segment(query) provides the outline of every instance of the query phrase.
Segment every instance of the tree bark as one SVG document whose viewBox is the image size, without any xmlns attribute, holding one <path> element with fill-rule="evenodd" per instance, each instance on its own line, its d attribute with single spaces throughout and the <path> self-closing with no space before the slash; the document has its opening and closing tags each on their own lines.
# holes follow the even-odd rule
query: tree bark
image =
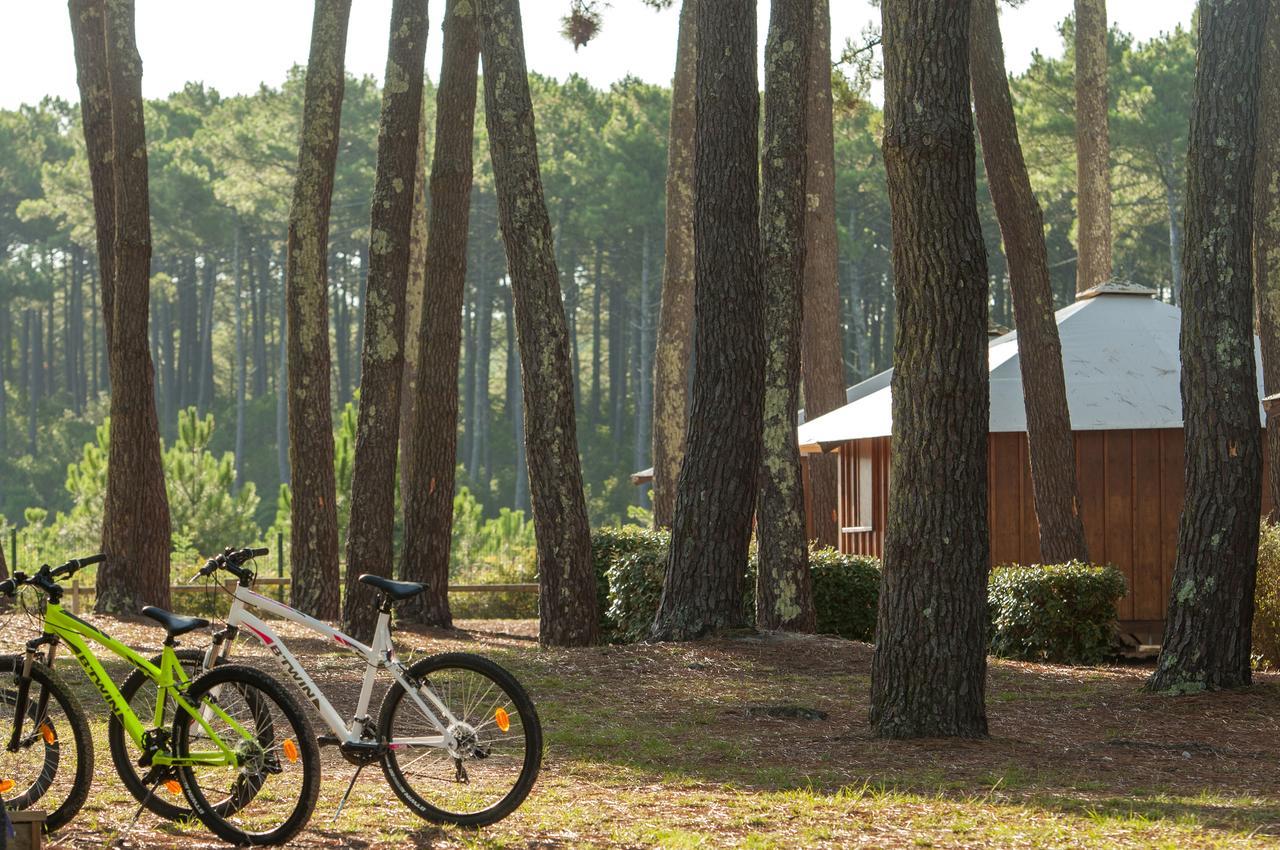
<svg viewBox="0 0 1280 850">
<path fill-rule="evenodd" d="M 989 186 L 1003 237 L 1016 325 L 1035 508 L 1038 521 L 1041 559 L 1046 563 L 1088 562 L 1088 552 L 1079 511 L 1080 501 L 1061 350 L 1050 282 L 1042 210 L 1033 192 L 1021 148 L 1005 68 L 996 0 L 973 0 L 970 49 L 973 99 Z"/>
<path fill-rule="evenodd" d="M 320 618 L 337 619 L 339 612 L 339 576 L 334 451 L 330 391 L 330 363 L 327 302 L 328 230 L 344 83 L 344 57 L 351 0 L 316 0 L 306 77 L 303 118 L 296 179 L 290 212 L 286 279 L 288 346 L 287 356 L 289 444 L 292 479 L 291 536 L 292 569 L 291 602 L 296 607 Z"/>
<path fill-rule="evenodd" d="M 550 224 L 542 189 L 518 0 L 482 0 L 481 48 L 483 57 L 486 115 L 501 226 L 510 274 L 523 377 L 526 443 L 536 539 L 539 582 L 540 641 L 546 645 L 590 645 L 598 639 L 596 584 L 590 550 L 590 536 L 577 443 L 568 339 Z"/>
<path fill-rule="evenodd" d="M 1185 449 L 1185 493 L 1164 639 L 1156 670 L 1146 685 L 1155 692 L 1186 692 L 1248 685 L 1251 680 L 1250 650 L 1261 499 L 1261 444 L 1253 341 L 1252 220 L 1257 114 L 1264 0 L 1228 0 L 1201 6 L 1187 171 L 1185 273 L 1180 346 Z"/>
<path fill-rule="evenodd" d="M 108 558 L 98 569 L 95 610 L 101 613 L 134 614 L 142 604 L 169 606 L 170 521 L 155 404 L 153 366 L 148 347 L 148 329 L 151 241 L 146 144 L 141 86 L 142 67 L 134 36 L 133 0 L 109 0 L 105 5 L 104 50 L 110 94 L 113 193 L 114 203 L 112 330 L 109 358 L 112 392 L 110 405 L 111 429 L 103 520 L 102 550 Z"/>
<path fill-rule="evenodd" d="M 807 206 L 805 227 L 806 245 L 804 269 L 804 314 L 802 329 L 803 404 L 807 421 L 845 405 L 844 365 L 840 333 L 840 301 L 838 283 L 838 248 L 835 207 L 835 173 L 829 1 L 814 0 L 809 56 L 808 105 L 805 118 L 808 126 Z M 838 546 L 838 460 L 834 454 L 820 454 L 808 458 L 813 535 L 821 545 Z"/>
<path fill-rule="evenodd" d="M 988 376 L 987 371 L 987 274 L 985 248 L 977 211 L 974 138 L 969 99 L 969 3 L 946 0 L 887 0 L 882 7 L 885 66 L 884 152 L 893 232 L 892 260 L 898 316 L 892 384 L 893 445 L 887 525 L 872 674 L 871 721 L 879 737 L 984 736 L 989 531 L 987 517 Z"/>
<path fill-rule="evenodd" d="M 813 0 L 774 0 L 765 54 L 764 145 L 761 155 L 760 239 L 765 293 L 766 354 L 762 451 L 758 515 L 759 565 L 756 588 L 756 623 L 760 628 L 812 632 L 817 627 L 807 555 L 805 504 L 797 436 L 806 252 L 805 230 L 809 69 L 811 64 L 809 39 L 813 21 Z"/>
<path fill-rule="evenodd" d="M 426 275 L 417 368 L 417 398 L 414 408 L 414 451 L 410 478 L 416 483 L 405 503 L 405 545 L 401 577 L 427 584 L 427 591 L 403 605 L 400 616 L 407 621 L 448 628 L 453 624 L 447 594 L 453 513 L 454 482 L 457 459 L 458 379 L 463 301 L 465 295 L 479 43 L 474 5 L 464 0 L 450 0 L 445 9 L 443 54 L 436 110 L 436 130 L 430 180 L 430 236 L 427 242 Z"/>
<path fill-rule="evenodd" d="M 1108 65 L 1106 0 L 1075 0 L 1075 75 L 1078 225 L 1077 246 L 1077 293 L 1110 280 L 1112 273 L 1111 230 L 1111 195 L 1109 165 L 1108 94 Z"/>
<path fill-rule="evenodd" d="M 411 472 L 414 449 L 414 412 L 417 386 L 418 360 L 422 339 L 422 316 L 424 296 L 428 226 L 427 140 L 428 132 L 425 108 L 420 118 L 419 137 L 414 174 L 413 205 L 409 262 L 406 285 L 404 368 L 401 393 L 399 466 L 401 501 L 406 511 L 412 488 Z"/>
<path fill-rule="evenodd" d="M 696 0 L 683 0 L 680 14 L 675 73 L 673 81 L 667 163 L 664 262 L 653 380 L 653 437 L 652 460 L 654 472 L 652 495 L 654 522 L 658 528 L 670 528 L 673 518 L 678 477 L 684 456 L 688 421 L 689 364 L 693 338 L 694 287 L 694 259 L 693 214 L 695 126 L 694 114 L 696 57 Z M 593 400 L 599 402 L 598 379 L 593 375 Z M 597 307 L 600 274 L 596 273 Z M 598 369 L 598 356 L 593 353 L 594 364 Z"/>
<path fill-rule="evenodd" d="M 764 382 L 764 293 L 761 281 L 758 204 L 758 102 L 755 4 L 738 0 L 698 0 L 697 12 L 694 248 L 695 262 L 695 363 L 685 458 L 679 475 L 666 579 L 652 634 L 659 640 L 691 640 L 720 629 L 744 625 L 743 587 L 759 472 Z"/>
<path fill-rule="evenodd" d="M 650 275 L 650 228 L 645 224 L 641 238 L 642 248 L 639 303 L 639 321 L 637 327 L 639 350 L 638 362 L 639 370 L 638 390 L 636 404 L 636 422 L 633 457 L 633 469 L 642 470 L 652 450 L 653 441 L 651 437 L 653 406 L 653 387 L 655 342 L 652 314 Z M 645 505 L 645 491 L 650 488 L 646 485 L 636 489 L 637 505 Z"/>
<path fill-rule="evenodd" d="M 1272 0 L 1268 5 L 1262 45 L 1255 175 L 1253 237 L 1254 280 L 1265 392 L 1267 396 L 1280 392 L 1280 75 L 1280 12 L 1280 0 Z M 1268 413 L 1266 421 L 1266 442 L 1268 481 L 1274 510 L 1280 510 L 1280 416 Z"/>
<path fill-rule="evenodd" d="M 394 0 L 391 13 L 389 45 L 380 121 L 375 184 L 371 209 L 368 277 L 364 294 L 364 330 L 361 360 L 361 385 L 347 541 L 347 564 L 344 621 L 353 635 L 362 640 L 371 640 L 378 613 L 373 589 L 357 581 L 361 571 L 390 576 L 394 561 L 395 486 L 404 358 L 405 314 L 422 109 L 425 46 L 428 31 L 427 0 Z"/>
<path fill-rule="evenodd" d="M 114 228 L 114 185 L 111 167 L 111 107 L 105 55 L 105 0 L 69 0 L 69 7 L 82 119 L 93 199 L 104 332 L 106 351 L 111 351 L 113 298 L 112 287 L 115 264 L 113 250 Z"/>
</svg>

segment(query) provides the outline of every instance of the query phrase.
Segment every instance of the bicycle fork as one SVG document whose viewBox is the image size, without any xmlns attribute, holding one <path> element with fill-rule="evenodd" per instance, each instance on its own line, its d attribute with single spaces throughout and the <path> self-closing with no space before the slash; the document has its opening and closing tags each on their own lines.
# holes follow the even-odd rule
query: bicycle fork
<svg viewBox="0 0 1280 850">
<path fill-rule="evenodd" d="M 46 634 L 27 642 L 21 671 L 17 678 L 17 689 L 13 729 L 7 746 L 8 752 L 15 752 L 24 745 L 23 733 L 24 721 L 30 706 L 30 697 L 29 692 L 32 679 L 31 673 L 36 654 L 42 646 L 47 645 L 44 662 L 51 670 L 54 661 L 58 640 L 57 636 Z M 34 728 L 40 730 L 47 712 L 49 693 L 48 688 L 42 689 L 37 699 Z M 51 744 L 55 741 L 46 741 Z"/>
</svg>

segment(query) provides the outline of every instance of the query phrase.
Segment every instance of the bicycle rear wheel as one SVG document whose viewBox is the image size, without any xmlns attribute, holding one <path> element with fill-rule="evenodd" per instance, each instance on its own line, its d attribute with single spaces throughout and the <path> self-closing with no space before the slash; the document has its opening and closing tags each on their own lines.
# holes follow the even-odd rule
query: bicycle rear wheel
<svg viewBox="0 0 1280 850">
<path fill-rule="evenodd" d="M 310 724 L 301 705 L 281 684 L 260 670 L 231 664 L 218 666 L 196 679 L 189 687 L 187 701 L 198 714 L 203 714 L 210 729 L 236 756 L 234 763 L 215 765 L 185 765 L 177 768 L 178 778 L 189 804 L 203 823 L 221 839 L 237 845 L 284 844 L 303 828 L 312 814 L 319 789 L 321 767 L 319 749 Z M 199 718 L 180 709 L 173 728 L 173 757 L 185 760 L 218 750 Z"/>
<path fill-rule="evenodd" d="M 379 737 L 389 746 L 382 762 L 384 773 L 397 796 L 418 815 L 428 821 L 474 827 L 491 824 L 509 815 L 523 802 L 536 780 L 542 757 L 542 731 L 537 713 L 525 690 L 509 672 L 484 657 L 462 653 L 447 653 L 422 659 L 405 672 L 410 681 L 417 684 L 417 695 L 434 711 L 434 699 L 446 706 L 456 722 L 448 729 L 455 742 L 446 748 L 435 724 L 398 683 L 389 690 L 380 710 Z"/>
<path fill-rule="evenodd" d="M 47 811 L 46 830 L 51 832 L 66 824 L 82 807 L 88 795 L 93 777 L 93 745 L 87 719 L 78 701 L 65 684 L 42 663 L 32 664 L 27 708 L 22 718 L 17 718 L 18 678 L 24 662 L 23 656 L 0 656 L 0 792 L 9 808 L 20 810 L 39 806 Z M 11 750 L 9 744 L 15 725 L 19 725 L 18 746 Z"/>
<path fill-rule="evenodd" d="M 137 762 L 142 754 L 129 737 L 118 717 L 113 714 L 108 722 L 108 741 L 115 769 L 125 787 L 135 799 L 153 813 L 170 820 L 176 820 L 193 815 L 178 786 L 165 783 L 153 789 L 143 782 L 143 777 L 149 769 L 140 767 Z M 136 715 L 146 725 L 153 719 L 158 690 L 155 681 L 140 670 L 134 670 L 121 687 L 121 693 Z M 182 668 L 189 678 L 194 678 L 202 669 L 205 655 L 204 651 L 195 649 L 178 649 L 176 653 Z M 170 700 L 166 706 L 162 729 L 167 736 L 173 723 L 175 704 Z M 150 660 L 153 665 L 160 667 L 162 656 L 157 655 Z"/>
</svg>

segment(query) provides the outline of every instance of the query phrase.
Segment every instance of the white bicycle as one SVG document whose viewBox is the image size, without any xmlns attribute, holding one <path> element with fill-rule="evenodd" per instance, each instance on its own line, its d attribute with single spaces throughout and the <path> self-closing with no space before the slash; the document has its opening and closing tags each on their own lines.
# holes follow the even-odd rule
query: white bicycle
<svg viewBox="0 0 1280 850">
<path fill-rule="evenodd" d="M 420 817 L 432 822 L 476 827 L 491 824 L 507 816 L 525 800 L 536 779 L 542 759 L 542 729 L 532 701 L 514 676 L 488 658 L 466 653 L 439 653 L 405 667 L 396 657 L 389 626 L 392 605 L 423 592 L 425 585 L 362 574 L 359 580 L 377 590 L 378 617 L 372 644 L 367 645 L 333 627 L 253 590 L 256 572 L 250 565 L 254 557 L 268 554 L 268 549 L 239 549 L 211 558 L 196 576 L 209 577 L 221 569 L 237 577 L 237 584 L 226 624 L 206 651 L 181 649 L 178 654 L 185 673 L 191 677 L 226 661 L 242 629 L 257 637 L 316 708 L 331 734 L 319 736 L 319 744 L 335 746 L 357 769 L 335 813 L 337 818 L 363 768 L 378 761 L 395 794 Z M 354 716 L 345 720 L 273 628 L 254 611 L 289 620 L 330 639 L 357 656 L 365 667 Z M 137 771 L 120 771 L 132 795 L 154 813 L 173 819 L 188 816 L 190 811 L 157 796 Z M 383 669 L 395 680 L 382 701 L 376 723 L 368 716 L 374 680 Z M 147 681 L 133 675 L 120 690 L 131 703 L 154 705 L 155 694 L 147 692 Z M 115 740 L 118 723 L 108 728 L 113 752 L 129 747 L 123 736 Z M 123 758 L 116 763 L 136 764 L 136 758 Z"/>
</svg>

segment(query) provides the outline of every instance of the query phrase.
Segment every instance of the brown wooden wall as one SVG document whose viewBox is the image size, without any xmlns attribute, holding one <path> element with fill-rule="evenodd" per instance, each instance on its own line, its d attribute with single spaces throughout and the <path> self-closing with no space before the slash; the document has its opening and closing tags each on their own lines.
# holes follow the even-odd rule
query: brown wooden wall
<svg viewBox="0 0 1280 850">
<path fill-rule="evenodd" d="M 1181 429 L 1144 429 L 1074 432 L 1081 500 L 1081 514 L 1092 562 L 1111 563 L 1123 571 L 1130 589 L 1118 607 L 1118 620 L 1136 629 L 1159 629 L 1169 597 L 1183 494 L 1183 433 Z M 1025 432 L 989 434 L 989 514 L 992 564 L 1039 563 L 1040 553 Z M 845 443 L 840 449 L 840 549 L 848 552 L 881 556 L 888 498 L 889 437 Z M 859 452 L 870 452 L 873 464 L 873 522 L 871 531 L 845 532 L 856 515 L 856 459 Z M 1264 514 L 1271 509 L 1270 495 L 1263 486 Z"/>
</svg>

